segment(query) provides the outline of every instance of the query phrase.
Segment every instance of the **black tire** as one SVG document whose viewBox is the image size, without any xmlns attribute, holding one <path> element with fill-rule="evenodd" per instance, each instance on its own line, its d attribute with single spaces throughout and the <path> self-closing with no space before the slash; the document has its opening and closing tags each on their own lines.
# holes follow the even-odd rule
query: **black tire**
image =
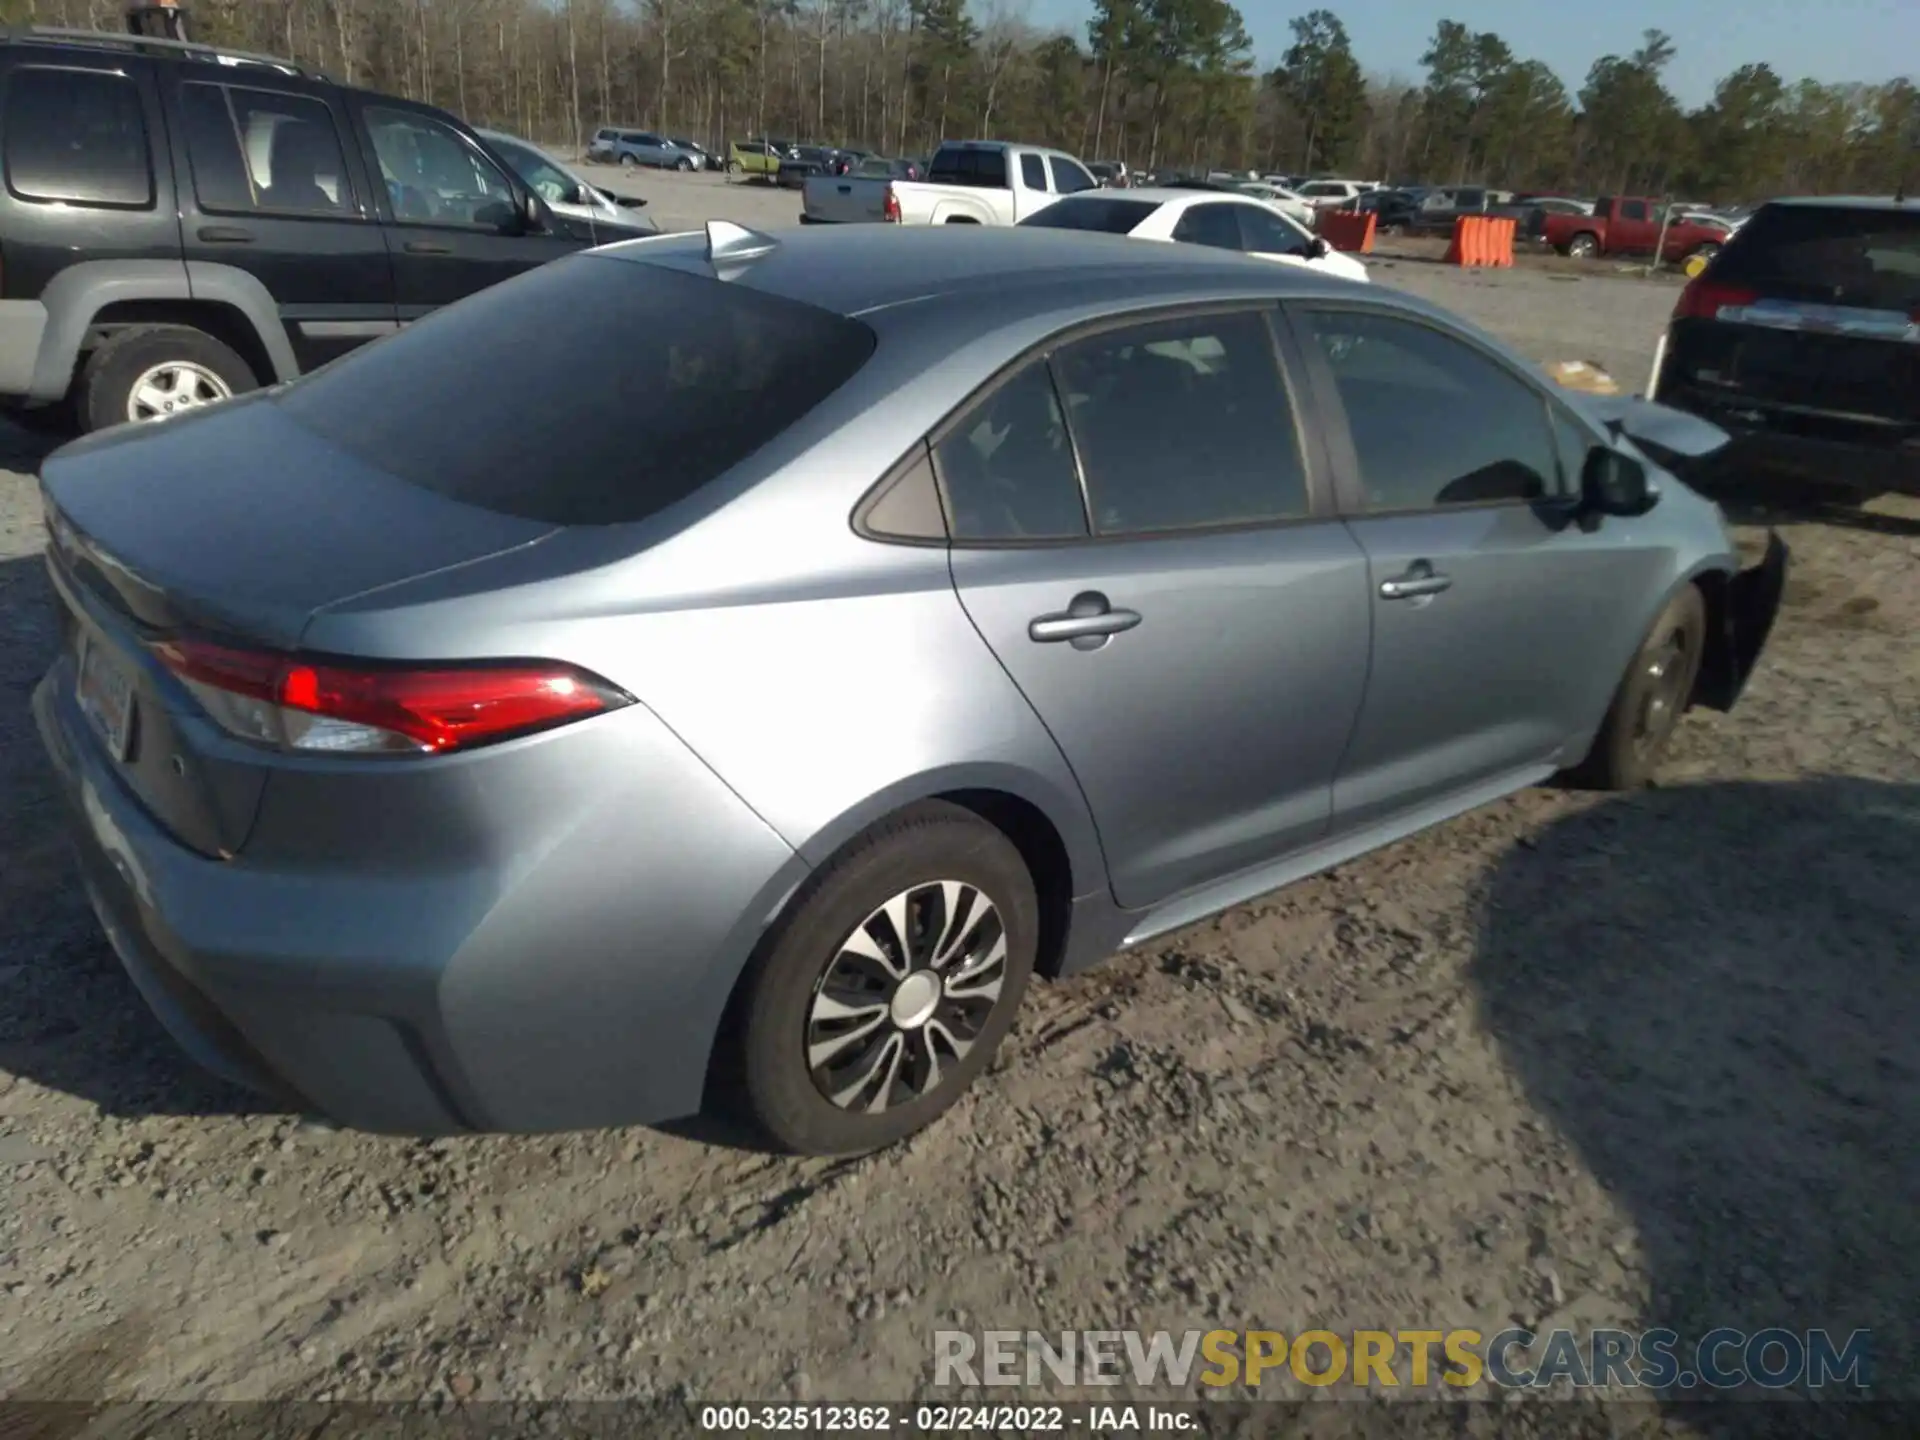
<svg viewBox="0 0 1920 1440">
<path fill-rule="evenodd" d="M 74 409 L 81 428 L 88 433 L 129 422 L 132 396 L 137 383 L 149 370 L 171 363 L 191 365 L 212 373 L 233 397 L 259 388 L 259 380 L 247 362 L 228 345 L 203 331 L 187 325 L 142 325 L 115 332 L 91 354 L 81 373 Z"/>
<path fill-rule="evenodd" d="M 1599 252 L 1599 242 L 1596 236 L 1586 231 L 1574 236 L 1569 240 L 1566 253 L 1569 257 L 1583 260 L 1596 258 Z"/>
<path fill-rule="evenodd" d="M 1587 756 L 1566 777 L 1579 788 L 1616 791 L 1637 789 L 1651 782 L 1695 687 L 1706 639 L 1706 604 L 1700 588 L 1689 583 L 1669 602 L 1644 639 L 1617 688 L 1606 717 Z"/>
<path fill-rule="evenodd" d="M 636 157 L 631 154 L 620 154 L 618 162 L 621 169 L 631 169 L 635 167 L 637 163 Z"/>
<path fill-rule="evenodd" d="M 690 159 L 686 157 L 681 157 L 674 168 L 681 173 L 691 172 L 694 167 Z"/>
<path fill-rule="evenodd" d="M 1031 878 L 1017 850 L 1002 833 L 962 808 L 932 800 L 912 806 L 864 833 L 810 879 L 747 978 L 738 1035 L 739 1071 L 750 1116 L 772 1139 L 794 1152 L 817 1155 L 858 1154 L 885 1147 L 928 1125 L 953 1104 L 991 1060 L 1013 1019 L 1034 965 L 1039 909 Z M 893 1004 L 906 990 L 848 948 L 856 933 L 897 960 L 899 949 L 863 927 L 897 896 L 908 894 L 915 919 L 929 921 L 945 912 L 932 907 L 939 881 L 957 881 L 984 897 L 1002 923 L 998 932 L 977 901 L 963 898 L 961 938 L 984 949 L 997 932 L 1005 939 L 1005 959 L 978 969 L 975 983 L 1001 974 L 997 994 L 987 1003 L 953 999 L 952 981 L 978 961 L 953 951 L 944 970 L 911 963 L 914 972 L 933 976 L 932 1015 L 904 1030 L 892 1018 Z M 841 995 L 849 973 L 871 978 L 878 988 L 860 990 L 861 1002 L 889 1008 L 869 1035 L 828 1058 L 828 1065 L 847 1064 L 841 1073 L 816 1072 L 808 1061 L 809 1035 L 829 1045 L 841 1032 L 813 1030 L 815 1002 L 831 977 Z M 868 1102 L 882 1089 L 898 1100 L 876 1112 L 837 1105 L 821 1087 L 852 1085 L 869 1053 L 877 1056 L 872 1074 L 886 1070 L 885 1084 L 861 1089 L 848 1104 Z M 959 1010 L 977 1009 L 969 1049 L 958 1057 L 932 1037 L 960 1033 Z M 909 920 L 911 953 L 923 961 L 940 934 L 927 935 Z M 938 1078 L 914 1095 L 914 1076 L 931 1077 L 920 1057 L 931 1050 L 938 1061 Z M 900 1038 L 899 1081 L 885 1063 L 889 1034 Z M 880 937 L 892 933 L 891 922 L 880 920 Z"/>
<path fill-rule="evenodd" d="M 726 166 L 726 173 L 732 176 L 740 176 L 744 171 L 744 165 L 739 161 L 730 159 Z"/>
</svg>

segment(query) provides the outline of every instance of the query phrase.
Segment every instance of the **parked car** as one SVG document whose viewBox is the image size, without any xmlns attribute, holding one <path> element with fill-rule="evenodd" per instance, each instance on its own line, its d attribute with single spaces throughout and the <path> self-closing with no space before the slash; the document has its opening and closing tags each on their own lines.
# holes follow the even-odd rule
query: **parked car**
<svg viewBox="0 0 1920 1440">
<path fill-rule="evenodd" d="M 789 142 L 764 139 L 738 140 L 730 144 L 727 168 L 730 174 L 764 176 L 771 179 L 777 175 L 781 161 L 789 156 L 796 148 Z"/>
<path fill-rule="evenodd" d="M 1516 197 L 1516 201 L 1539 209 L 1549 214 L 1582 215 L 1592 215 L 1594 211 L 1594 201 L 1560 196 L 1523 194 Z"/>
<path fill-rule="evenodd" d="M 706 170 L 718 168 L 714 157 L 699 143 L 686 138 L 672 137 L 669 142 L 693 160 L 692 168 L 696 170 Z"/>
<path fill-rule="evenodd" d="M 457 298 L 602 239 L 597 221 L 558 213 L 466 124 L 433 107 L 341 85 L 283 59 L 121 34 L 49 33 L 17 28 L 0 37 L 0 134 L 5 136 L 7 182 L 0 199 L 0 401 L 31 416 L 92 429 L 177 414 L 300 374 Z"/>
<path fill-rule="evenodd" d="M 1658 201 L 1646 198 L 1610 197 L 1597 200 L 1591 215 L 1547 213 L 1540 231 L 1544 240 L 1565 255 L 1585 259 L 1611 255 L 1652 256 L 1658 248 L 1662 263 L 1676 263 L 1696 254 L 1710 258 L 1719 251 L 1731 232 L 1727 226 L 1679 217 L 1666 226 L 1664 248 L 1661 244 L 1663 212 Z"/>
<path fill-rule="evenodd" d="M 32 699 L 94 907 L 154 1014 L 201 1063 L 356 1127 L 415 1134 L 573 1129 L 661 1121 L 737 1094 L 773 1139 L 800 1152 L 865 1152 L 927 1126 L 988 1068 L 1033 974 L 1063 975 L 1571 768 L 1590 786 L 1636 787 L 1654 773 L 1682 709 L 1733 706 L 1766 636 L 1788 563 L 1783 545 L 1745 572 L 1716 510 L 1632 444 L 1643 428 L 1710 450 L 1723 433 L 1652 404 L 1560 391 L 1528 360 L 1409 295 L 1209 251 L 1045 228 L 755 233 L 714 221 L 706 232 L 601 248 L 493 289 L 294 384 L 146 434 L 93 436 L 44 463 L 49 568 L 68 639 Z"/>
<path fill-rule="evenodd" d="M 1391 234 L 1412 228 L 1418 220 L 1423 196 L 1396 189 L 1382 189 L 1364 193 L 1338 208 L 1359 213 L 1370 213 L 1376 216 L 1376 233 Z"/>
<path fill-rule="evenodd" d="M 803 145 L 795 148 L 791 154 L 781 159 L 776 171 L 776 183 L 782 188 L 801 189 L 810 177 L 831 175 L 835 152 L 829 147 Z"/>
<path fill-rule="evenodd" d="M 802 222 L 810 224 L 880 220 L 907 225 L 946 224 L 1013 225 L 1063 195 L 1099 188 L 1098 183 L 1076 159 L 1062 152 L 1024 145 L 969 141 L 942 145 L 931 159 L 924 181 L 861 177 L 811 177 L 804 182 Z"/>
<path fill-rule="evenodd" d="M 1264 181 L 1246 181 L 1233 186 L 1238 192 L 1259 200 L 1281 211 L 1301 225 L 1312 228 L 1317 207 L 1287 188 Z"/>
<path fill-rule="evenodd" d="M 583 160 L 588 163 L 613 163 L 615 156 L 614 151 L 622 131 L 615 127 L 602 127 L 590 138 L 583 154 Z"/>
<path fill-rule="evenodd" d="M 1314 179 L 1292 187 L 1299 196 L 1317 207 L 1342 206 L 1355 199 L 1372 187 L 1357 181 L 1338 179 Z"/>
<path fill-rule="evenodd" d="M 482 129 L 477 132 L 527 187 L 537 194 L 555 214 L 586 223 L 591 228 L 593 244 L 660 234 L 659 227 L 640 211 L 648 204 L 641 198 L 617 196 L 586 181 L 527 140 L 498 131 Z"/>
<path fill-rule="evenodd" d="M 1517 234 L 1532 237 L 1543 232 L 1546 212 L 1542 208 L 1518 201 L 1511 192 L 1476 186 L 1448 186 L 1428 189 L 1405 225 L 1413 233 L 1452 233 L 1459 218 L 1490 215 L 1515 220 Z"/>
<path fill-rule="evenodd" d="M 1662 345 L 1649 395 L 1734 432 L 1720 469 L 1733 480 L 1749 469 L 1783 472 L 1828 485 L 1920 495 L 1920 204 L 1882 198 L 1816 197 L 1767 203 L 1737 229 L 1720 254 L 1683 291 Z"/>
<path fill-rule="evenodd" d="M 1340 253 L 1278 207 L 1250 197 L 1190 190 L 1130 189 L 1123 195 L 1104 190 L 1064 197 L 1020 222 L 1021 226 L 1077 230 L 1128 236 L 1137 239 L 1200 245 L 1300 266 L 1358 282 L 1369 279 L 1365 265 L 1354 256 Z"/>
<path fill-rule="evenodd" d="M 1130 182 L 1130 173 L 1125 163 L 1120 161 L 1095 161 L 1088 164 L 1085 168 L 1102 187 L 1117 188 L 1125 188 Z"/>
<path fill-rule="evenodd" d="M 924 177 L 916 161 L 908 159 L 869 156 L 844 175 L 825 177 L 814 182 L 810 203 L 803 199 L 803 209 L 800 219 L 803 224 L 836 223 L 881 223 L 889 219 L 886 209 L 891 192 L 888 182 L 896 180 L 913 181 Z M 876 181 L 880 184 L 859 184 L 864 181 Z"/>
<path fill-rule="evenodd" d="M 685 172 L 699 168 L 694 155 L 681 148 L 674 142 L 653 132 L 643 131 L 622 131 L 617 133 L 612 142 L 609 159 L 624 168 L 645 167 L 669 169 Z"/>
</svg>

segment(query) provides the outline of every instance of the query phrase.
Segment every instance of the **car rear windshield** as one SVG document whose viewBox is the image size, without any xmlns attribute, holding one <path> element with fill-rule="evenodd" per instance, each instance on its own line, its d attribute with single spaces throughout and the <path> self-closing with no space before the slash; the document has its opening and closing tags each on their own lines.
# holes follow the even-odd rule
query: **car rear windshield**
<svg viewBox="0 0 1920 1440">
<path fill-rule="evenodd" d="M 1009 183 L 1006 151 L 996 148 L 954 147 L 940 147 L 931 160 L 928 177 L 931 183 L 970 186 L 984 188 L 1006 188 Z"/>
<path fill-rule="evenodd" d="M 1056 228 L 1117 234 L 1128 234 L 1157 208 L 1158 202 L 1107 197 L 1093 198 L 1075 198 L 1059 200 L 1021 221 L 1020 225 L 1041 228 Z"/>
<path fill-rule="evenodd" d="M 1774 205 L 1762 207 L 1733 238 L 1715 266 L 1715 280 L 1748 286 L 1776 298 L 1913 313 L 1920 308 L 1920 208 L 1817 205 Z"/>
<path fill-rule="evenodd" d="M 544 524 L 589 525 L 641 521 L 698 490 L 798 421 L 859 370 L 876 346 L 867 326 L 824 310 L 722 281 L 622 259 L 582 256 L 560 260 L 469 298 L 294 383 L 276 401 L 292 419 L 377 468 L 457 501 Z"/>
</svg>

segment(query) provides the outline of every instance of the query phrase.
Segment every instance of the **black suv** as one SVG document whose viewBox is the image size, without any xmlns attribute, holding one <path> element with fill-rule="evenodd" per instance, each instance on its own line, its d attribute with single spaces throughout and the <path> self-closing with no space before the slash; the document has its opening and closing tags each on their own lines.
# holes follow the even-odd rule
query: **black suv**
<svg viewBox="0 0 1920 1440">
<path fill-rule="evenodd" d="M 1920 202 L 1881 198 L 1821 197 L 1770 202 L 1758 210 L 1682 293 L 1665 339 L 1652 393 L 1662 403 L 1700 416 L 1735 434 L 1720 466 L 1728 478 L 1746 469 L 1870 490 L 1920 494 Z"/>
<path fill-rule="evenodd" d="M 176 41 L 104 33 L 15 29 L 0 34 L 0 404 L 29 417 L 65 414 L 85 430 L 170 414 L 295 376 L 444 304 L 556 257 L 627 234 L 555 213 L 468 126 L 436 108 L 341 85 L 289 62 Z"/>
</svg>

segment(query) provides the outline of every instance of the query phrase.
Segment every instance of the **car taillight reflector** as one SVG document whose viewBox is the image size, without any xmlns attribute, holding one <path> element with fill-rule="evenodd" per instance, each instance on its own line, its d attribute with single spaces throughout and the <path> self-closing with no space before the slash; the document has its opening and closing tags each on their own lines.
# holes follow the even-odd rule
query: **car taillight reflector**
<svg viewBox="0 0 1920 1440">
<path fill-rule="evenodd" d="M 239 737 L 296 750 L 359 753 L 447 753 L 535 732 L 630 704 L 632 698 L 589 672 L 556 662 L 520 661 L 454 666 L 363 665 L 245 649 L 187 638 L 156 643 L 154 653 L 189 689 L 218 724 Z"/>
<path fill-rule="evenodd" d="M 900 204 L 893 185 L 890 181 L 885 188 L 883 206 L 883 220 L 890 223 L 901 223 L 902 218 Z"/>
<path fill-rule="evenodd" d="M 1714 319 L 1723 308 L 1751 305 L 1760 298 L 1758 292 L 1744 287 L 1714 282 L 1704 274 L 1687 283 L 1681 294 L 1673 313 L 1673 319 Z"/>
</svg>

